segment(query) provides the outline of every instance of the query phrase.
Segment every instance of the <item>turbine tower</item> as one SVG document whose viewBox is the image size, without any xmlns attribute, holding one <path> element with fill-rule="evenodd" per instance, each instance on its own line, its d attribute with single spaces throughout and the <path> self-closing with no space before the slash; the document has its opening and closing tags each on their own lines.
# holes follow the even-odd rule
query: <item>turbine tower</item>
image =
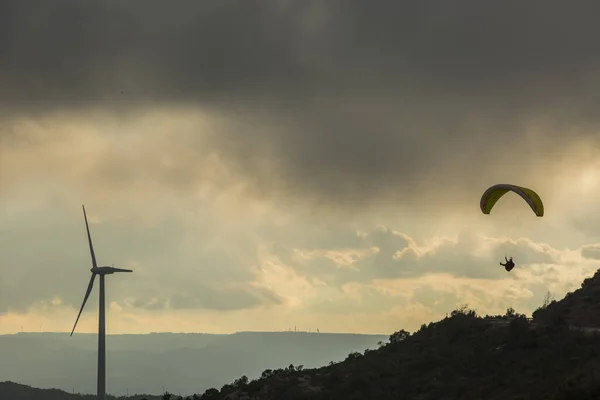
<svg viewBox="0 0 600 400">
<path fill-rule="evenodd" d="M 133 272 L 133 270 L 116 268 L 107 266 L 99 267 L 98 268 L 93 247 L 86 214 L 84 205 L 82 206 L 85 220 L 88 239 L 90 252 L 92 260 L 92 266 L 91 270 L 92 274 L 84 299 L 70 336 L 73 335 L 75 328 L 90 294 L 92 290 L 96 275 L 99 275 L 99 317 L 98 340 L 98 361 L 97 384 L 97 400 L 105 400 L 106 391 L 105 358 L 106 354 L 105 345 L 105 275 L 112 274 L 116 272 Z"/>
</svg>

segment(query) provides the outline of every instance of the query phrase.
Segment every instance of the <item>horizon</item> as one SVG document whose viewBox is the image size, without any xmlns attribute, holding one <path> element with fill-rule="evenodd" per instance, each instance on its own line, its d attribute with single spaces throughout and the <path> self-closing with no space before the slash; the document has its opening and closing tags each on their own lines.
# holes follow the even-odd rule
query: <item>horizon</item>
<svg viewBox="0 0 600 400">
<path fill-rule="evenodd" d="M 188 332 L 166 331 L 159 332 L 137 333 L 106 333 L 106 336 L 144 335 L 163 334 L 207 335 L 232 335 L 246 333 L 300 333 L 342 335 L 382 336 L 389 336 L 389 333 L 380 333 L 368 334 L 349 332 L 324 332 L 308 331 L 296 330 L 298 331 L 290 330 L 284 330 L 280 331 L 240 331 L 225 333 L 197 332 Z M 51 331 L 44 332 L 28 331 L 20 331 L 15 333 L 2 333 L 0 336 L 16 335 L 21 334 L 65 334 L 69 335 L 71 332 Z M 75 334 L 82 335 L 91 335 L 98 336 L 97 332 L 81 332 Z"/>
<path fill-rule="evenodd" d="M 92 267 L 80 205 L 85 204 L 98 264 L 133 270 L 131 274 L 108 275 L 106 282 L 106 334 L 145 334 L 153 331 L 204 332 L 277 331 L 278 327 L 319 327 L 321 332 L 368 334 L 418 329 L 422 324 L 437 321 L 464 303 L 484 316 L 502 314 L 510 307 L 530 316 L 549 292 L 558 300 L 595 272 L 600 255 L 600 221 L 595 210 L 600 198 L 600 118 L 596 111 L 600 90 L 600 56 L 593 50 L 600 28 L 594 19 L 600 6 L 563 8 L 557 0 L 513 5 L 472 2 L 451 6 L 438 0 L 425 7 L 423 3 L 307 2 L 245 3 L 240 1 L 175 5 L 157 1 L 106 2 L 94 0 L 82 7 L 74 0 L 40 4 L 44 20 L 22 1 L 7 0 L 0 3 L 4 55 L 0 63 L 0 206 L 0 335 L 29 330 L 69 331 L 77 317 Z M 480 210 L 480 198 L 487 188 L 503 182 L 533 189 L 543 200 L 545 214 L 540 219 L 516 193 L 507 193 L 487 216 Z M 74 334 L 98 332 L 98 290 L 95 286 Z M 498 263 L 512 256 L 517 266 L 509 273 Z"/>
<path fill-rule="evenodd" d="M 285 330 L 245 330 L 229 332 L 219 333 L 208 332 L 176 331 L 137 332 L 129 333 L 106 333 L 106 336 L 146 335 L 174 334 L 181 335 L 232 335 L 246 333 L 301 333 L 320 334 L 343 335 L 385 336 L 389 336 L 393 332 L 389 333 L 362 333 L 338 331 L 319 331 L 318 328 L 305 330 L 299 329 L 289 328 Z M 69 335 L 71 331 L 26 331 L 22 330 L 14 333 L 0 333 L 0 336 L 23 334 L 64 334 Z M 77 332 L 73 335 L 92 335 L 97 336 L 98 332 Z M 482 315 L 479 312 L 476 317 L 481 318 L 490 317 L 494 318 L 498 315 L 503 315 L 505 314 L 489 315 L 490 314 Z M 520 313 L 519 310 L 515 310 L 517 313 L 525 315 L 528 320 L 532 320 L 532 315 Z M 423 324 L 440 322 L 443 319 L 424 322 Z M 460 306 L 469 307 L 467 303 Z M 447 318 L 450 313 L 447 313 L 445 317 Z"/>
</svg>

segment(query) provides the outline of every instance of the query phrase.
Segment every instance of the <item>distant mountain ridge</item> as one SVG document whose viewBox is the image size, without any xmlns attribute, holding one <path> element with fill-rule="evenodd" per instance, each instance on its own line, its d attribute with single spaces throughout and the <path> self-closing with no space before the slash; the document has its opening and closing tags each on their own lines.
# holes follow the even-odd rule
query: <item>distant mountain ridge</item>
<svg viewBox="0 0 600 400">
<path fill-rule="evenodd" d="M 288 332 L 240 332 L 232 334 L 158 333 L 142 335 L 107 335 L 107 392 L 121 396 L 127 393 L 163 393 L 166 389 L 176 393 L 198 393 L 212 387 L 220 387 L 243 375 L 253 378 L 258 377 L 264 369 L 286 367 L 291 363 L 308 367 L 316 367 L 344 359 L 348 353 L 377 347 L 377 342 L 387 340 L 387 335 L 335 334 L 327 333 Z M 20 382 L 40 388 L 59 388 L 68 392 L 95 393 L 96 379 L 97 335 L 93 334 L 76 334 L 70 338 L 68 333 L 20 333 L 11 335 L 0 335 L 0 381 Z"/>
<path fill-rule="evenodd" d="M 88 394 L 80 394 L 70 393 L 57 389 L 42 389 L 12 382 L 0 382 L 0 398 L 3 400 L 96 400 L 96 395 Z M 107 396 L 107 400 L 159 400 L 163 396 L 140 394 L 127 397 L 121 397 Z"/>
</svg>

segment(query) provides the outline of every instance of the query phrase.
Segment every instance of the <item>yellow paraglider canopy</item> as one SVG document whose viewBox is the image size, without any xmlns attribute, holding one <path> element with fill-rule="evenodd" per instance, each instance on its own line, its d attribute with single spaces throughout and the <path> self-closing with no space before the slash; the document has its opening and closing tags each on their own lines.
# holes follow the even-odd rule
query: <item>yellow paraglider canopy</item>
<svg viewBox="0 0 600 400">
<path fill-rule="evenodd" d="M 530 189 L 510 184 L 497 184 L 487 189 L 482 196 L 480 203 L 481 211 L 485 214 L 489 214 L 494 206 L 500 198 L 508 192 L 511 191 L 517 194 L 524 199 L 533 211 L 538 217 L 542 217 L 544 214 L 544 208 L 542 200 L 536 192 Z"/>
</svg>

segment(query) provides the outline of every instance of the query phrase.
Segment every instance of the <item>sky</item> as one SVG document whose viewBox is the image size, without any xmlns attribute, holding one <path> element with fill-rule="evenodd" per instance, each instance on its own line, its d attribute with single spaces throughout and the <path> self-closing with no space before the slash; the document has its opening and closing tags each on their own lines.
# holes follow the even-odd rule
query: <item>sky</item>
<svg viewBox="0 0 600 400">
<path fill-rule="evenodd" d="M 600 55 L 596 50 L 598 2 L 528 1 L 367 1 L 256 0 L 184 1 L 35 1 L 2 0 L 0 8 L 0 333 L 71 330 L 87 286 L 91 266 L 81 205 L 85 204 L 99 264 L 134 269 L 134 273 L 107 276 L 107 333 L 190 332 L 230 333 L 235 331 L 300 329 L 327 332 L 388 333 L 401 329 L 415 330 L 465 304 L 483 314 L 501 314 L 509 307 L 528 314 L 541 305 L 548 290 L 558 300 L 597 270 L 600 253 L 599 181 L 600 175 Z M 487 187 L 497 183 L 511 183 L 536 189 L 544 201 L 546 214 L 539 219 L 518 196 L 508 193 L 488 216 L 481 213 L 478 201 Z M 78 324 L 78 332 L 97 332 L 97 287 Z M 510 274 L 497 264 L 508 254 L 518 265 Z"/>
</svg>

